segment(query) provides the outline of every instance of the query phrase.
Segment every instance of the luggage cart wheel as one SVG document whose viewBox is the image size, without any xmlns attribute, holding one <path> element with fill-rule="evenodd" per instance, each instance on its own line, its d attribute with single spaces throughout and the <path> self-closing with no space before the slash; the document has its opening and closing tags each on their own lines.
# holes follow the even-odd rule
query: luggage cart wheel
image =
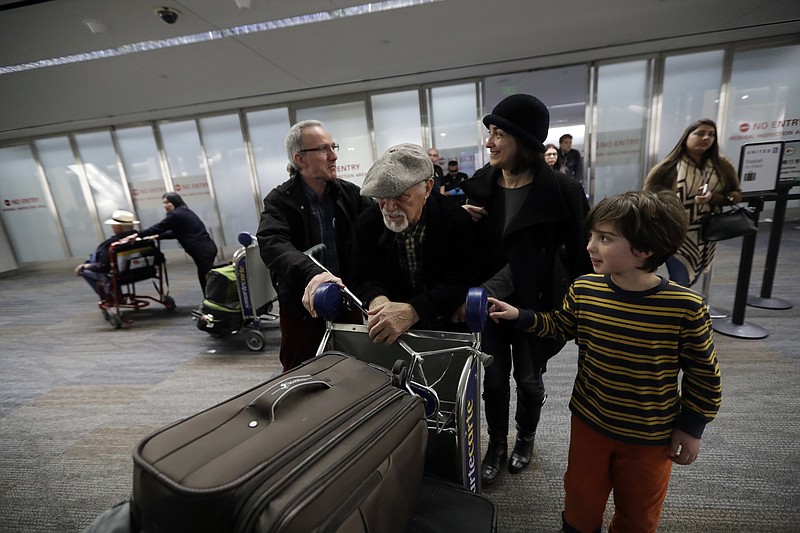
<svg viewBox="0 0 800 533">
<path fill-rule="evenodd" d="M 163 302 L 165 307 L 167 311 L 171 311 L 175 309 L 176 305 L 175 301 L 171 296 L 167 295 L 164 298 Z"/>
<path fill-rule="evenodd" d="M 488 316 L 488 306 L 486 289 L 482 287 L 473 287 L 468 290 L 465 307 L 465 320 L 470 330 L 474 333 L 481 332 L 484 330 Z"/>
<path fill-rule="evenodd" d="M 122 320 L 119 314 L 115 312 L 111 312 L 113 313 L 109 313 L 109 321 L 114 329 L 120 329 L 122 326 Z"/>
<path fill-rule="evenodd" d="M 394 364 L 392 368 L 392 386 L 405 390 L 407 385 L 408 377 L 408 370 L 406 362 L 399 358 Z"/>
<path fill-rule="evenodd" d="M 245 338 L 246 344 L 249 349 L 253 351 L 260 351 L 264 349 L 266 339 L 262 332 L 258 330 L 248 330 L 245 334 Z"/>
</svg>

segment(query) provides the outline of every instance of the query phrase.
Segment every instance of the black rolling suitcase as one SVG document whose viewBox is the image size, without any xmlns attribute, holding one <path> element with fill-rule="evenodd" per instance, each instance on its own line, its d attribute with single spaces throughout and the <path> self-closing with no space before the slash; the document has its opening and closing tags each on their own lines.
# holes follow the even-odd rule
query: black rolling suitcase
<svg viewBox="0 0 800 533">
<path fill-rule="evenodd" d="M 216 406 L 159 431 L 144 439 L 134 450 L 134 480 L 132 506 L 134 532 L 192 532 L 271 531 L 308 533 L 317 531 L 382 532 L 404 531 L 415 510 L 421 485 L 427 432 L 423 401 L 392 385 L 392 375 L 349 356 L 334 353 L 321 355 L 296 368 Z"/>
<path fill-rule="evenodd" d="M 434 476 L 426 475 L 423 480 L 416 513 L 408 528 L 406 533 L 448 533 L 459 532 L 482 533 L 497 533 L 495 504 L 485 496 L 468 491 L 462 486 Z"/>
</svg>

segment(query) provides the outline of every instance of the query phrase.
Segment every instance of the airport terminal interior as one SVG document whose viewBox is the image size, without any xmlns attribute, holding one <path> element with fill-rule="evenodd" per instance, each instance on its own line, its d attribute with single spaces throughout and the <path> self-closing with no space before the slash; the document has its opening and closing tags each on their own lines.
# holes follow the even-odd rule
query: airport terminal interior
<svg viewBox="0 0 800 533">
<path fill-rule="evenodd" d="M 174 310 L 158 302 L 126 314 L 121 329 L 105 320 L 92 293 L 73 271 L 113 230 L 103 222 L 119 209 L 130 210 L 145 228 L 163 219 L 162 194 L 177 190 L 205 224 L 219 248 L 217 263 L 229 262 L 240 247 L 239 233 L 256 231 L 265 194 L 287 179 L 284 137 L 292 123 L 320 119 L 338 144 L 337 176 L 360 185 L 372 163 L 392 145 L 408 142 L 439 150 L 442 164 L 453 159 L 470 176 L 488 162 L 482 117 L 507 95 L 535 94 L 550 109 L 549 143 L 568 133 L 582 156 L 583 184 L 591 206 L 610 195 L 643 188 L 646 172 L 669 153 L 688 124 L 703 117 L 715 120 L 720 151 L 740 173 L 746 200 L 760 209 L 758 234 L 720 242 L 713 270 L 703 287 L 711 308 L 724 387 L 720 415 L 705 431 L 700 459 L 690 467 L 674 467 L 659 532 L 800 532 L 800 456 L 797 452 L 800 348 L 797 265 L 800 258 L 800 49 L 800 5 L 794 0 L 709 0 L 701 6 L 684 0 L 611 1 L 571 0 L 545 5 L 528 1 L 424 0 L 277 2 L 258 0 L 183 0 L 160 6 L 120 0 L 0 0 L 0 319 L 0 532 L 81 532 L 96 516 L 132 494 L 133 446 L 155 430 L 211 406 L 279 374 L 277 321 L 263 321 L 263 350 L 250 350 L 244 332 L 218 339 L 198 329 L 192 313 L 202 302 L 193 262 L 174 241 L 162 240 Z M 577 347 L 570 343 L 552 361 L 544 378 L 548 394 L 530 468 L 517 475 L 504 474 L 482 493 L 496 505 L 498 532 L 558 532 L 569 434 L 569 399 L 576 368 Z M 781 151 L 780 167 L 766 178 L 745 164 L 744 152 L 762 146 Z M 155 290 L 149 280 L 136 283 L 142 294 Z M 486 427 L 482 427 L 481 454 L 487 446 Z"/>
</svg>

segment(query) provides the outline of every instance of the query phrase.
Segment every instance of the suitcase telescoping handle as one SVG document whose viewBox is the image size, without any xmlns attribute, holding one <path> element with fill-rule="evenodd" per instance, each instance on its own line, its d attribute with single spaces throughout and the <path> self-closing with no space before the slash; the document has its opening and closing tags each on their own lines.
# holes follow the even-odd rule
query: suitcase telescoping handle
<svg viewBox="0 0 800 533">
<path fill-rule="evenodd" d="M 294 376 L 289 379 L 283 381 L 265 391 L 252 401 L 248 407 L 254 409 L 271 421 L 275 421 L 275 414 L 278 404 L 285 398 L 301 390 L 314 389 L 331 389 L 330 383 L 319 380 L 313 380 L 311 376 Z"/>
</svg>

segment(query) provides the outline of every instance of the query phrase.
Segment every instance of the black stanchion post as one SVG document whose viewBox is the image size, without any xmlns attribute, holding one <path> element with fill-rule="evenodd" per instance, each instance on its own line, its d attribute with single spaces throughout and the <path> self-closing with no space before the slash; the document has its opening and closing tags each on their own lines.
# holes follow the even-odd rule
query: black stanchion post
<svg viewBox="0 0 800 533">
<path fill-rule="evenodd" d="M 793 304 L 785 300 L 771 297 L 782 233 L 785 220 L 786 206 L 788 199 L 789 187 L 782 187 L 778 189 L 770 236 L 760 296 L 748 296 L 747 304 L 754 307 L 778 310 L 792 309 Z"/>
<path fill-rule="evenodd" d="M 743 239 L 733 312 L 731 319 L 712 320 L 712 326 L 714 330 L 722 334 L 743 339 L 760 339 L 768 336 L 768 331 L 764 328 L 755 324 L 744 322 L 747 293 L 748 293 L 757 233 L 752 233 L 743 237 Z M 755 211 L 757 221 L 764 204 L 764 197 L 757 197 L 750 199 L 749 204 Z"/>
</svg>

